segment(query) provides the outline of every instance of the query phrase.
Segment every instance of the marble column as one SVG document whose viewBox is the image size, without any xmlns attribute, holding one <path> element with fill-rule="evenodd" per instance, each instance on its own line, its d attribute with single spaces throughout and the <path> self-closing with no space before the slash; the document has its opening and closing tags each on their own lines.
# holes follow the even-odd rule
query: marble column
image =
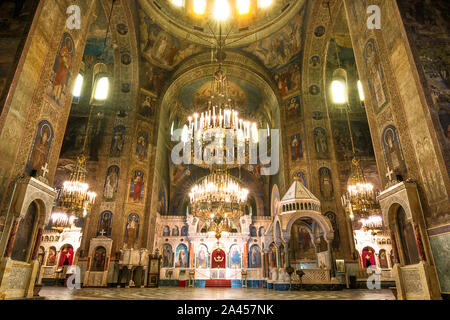
<svg viewBox="0 0 450 320">
<path fill-rule="evenodd" d="M 269 263 L 268 258 L 269 260 L 269 254 L 266 252 L 264 252 L 263 255 L 263 276 L 266 278 L 268 278 L 269 272 Z"/>
<path fill-rule="evenodd" d="M 190 269 L 194 268 L 194 262 L 195 252 L 194 243 L 192 243 L 191 242 L 190 247 L 189 258 L 190 256 L 189 263 L 189 267 Z"/>
<path fill-rule="evenodd" d="M 32 256 L 32 260 L 36 260 L 38 257 L 39 250 L 40 246 L 42 240 L 43 228 L 39 228 L 37 234 L 35 242 L 35 246 L 34 247 Z"/>
<path fill-rule="evenodd" d="M 328 254 L 330 269 L 331 277 L 335 277 L 336 275 L 336 271 L 335 269 L 333 256 L 332 251 L 332 243 L 330 240 L 328 243 L 327 241 L 328 247 Z"/>
<path fill-rule="evenodd" d="M 12 226 L 8 241 L 4 256 L 4 257 L 9 258 L 11 257 L 18 230 L 20 222 L 20 218 L 14 221 Z"/>
<path fill-rule="evenodd" d="M 285 246 L 285 266 L 283 267 L 287 268 L 290 267 L 289 254 L 290 248 L 289 250 L 288 242 Z"/>
<path fill-rule="evenodd" d="M 248 268 L 248 255 L 247 244 L 244 244 L 244 249 L 243 266 L 245 269 Z"/>
<path fill-rule="evenodd" d="M 277 257 L 277 268 L 281 268 L 281 251 L 279 247 L 276 247 Z"/>
<path fill-rule="evenodd" d="M 423 244 L 422 239 L 419 228 L 417 224 L 413 222 L 412 224 L 413 226 L 414 234 L 416 242 L 416 244 L 420 261 L 426 261 L 426 258 Z"/>
</svg>

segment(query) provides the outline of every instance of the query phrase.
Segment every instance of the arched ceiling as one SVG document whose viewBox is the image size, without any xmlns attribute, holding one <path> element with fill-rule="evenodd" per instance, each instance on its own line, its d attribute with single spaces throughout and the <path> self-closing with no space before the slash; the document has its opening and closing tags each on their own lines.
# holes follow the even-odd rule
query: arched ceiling
<svg viewBox="0 0 450 320">
<path fill-rule="evenodd" d="M 142 57 L 153 65 L 168 70 L 174 70 L 183 60 L 202 52 L 209 52 L 216 47 L 219 27 L 208 18 L 201 19 L 201 25 L 207 25 L 202 27 L 197 25 L 200 21 L 194 21 L 184 14 L 182 10 L 176 8 L 167 0 L 152 1 L 148 0 L 139 0 L 139 15 L 141 51 Z M 225 49 L 237 50 L 254 56 L 267 68 L 272 71 L 276 71 L 296 59 L 300 60 L 299 54 L 302 52 L 306 15 L 307 0 L 276 0 L 266 14 L 259 15 L 247 28 L 239 28 L 239 22 L 231 19 L 223 27 L 223 33 L 227 35 Z M 205 14 L 206 17 L 212 17 L 212 14 Z"/>
<path fill-rule="evenodd" d="M 208 5 L 207 11 L 203 16 L 196 17 L 191 13 L 191 9 L 187 7 L 181 8 L 174 6 L 170 0 L 139 0 L 140 6 L 144 9 L 145 13 L 148 17 L 152 17 L 157 24 L 177 37 L 181 39 L 187 39 L 192 42 L 197 44 L 209 46 L 211 42 L 214 42 L 214 36 L 219 33 L 219 24 L 214 20 L 212 9 L 214 1 L 207 1 Z M 281 29 L 304 5 L 307 0 L 273 0 L 272 5 L 265 9 L 261 9 L 252 7 L 250 14 L 243 17 L 232 16 L 226 21 L 221 24 L 228 35 L 228 43 L 234 47 L 242 46 L 266 37 Z M 231 5 L 235 1 L 230 1 Z M 231 12 L 237 12 L 232 9 Z"/>
</svg>

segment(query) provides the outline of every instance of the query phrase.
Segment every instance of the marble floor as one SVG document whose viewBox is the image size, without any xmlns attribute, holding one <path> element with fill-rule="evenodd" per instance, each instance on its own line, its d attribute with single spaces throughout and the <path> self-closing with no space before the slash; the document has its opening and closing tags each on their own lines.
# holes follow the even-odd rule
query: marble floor
<svg viewBox="0 0 450 320">
<path fill-rule="evenodd" d="M 133 288 L 129 289 L 121 288 L 87 288 L 71 290 L 66 288 L 58 287 L 43 287 L 39 295 L 43 298 L 50 300 L 187 300 L 185 299 L 194 300 L 395 300 L 391 291 L 387 289 L 375 290 L 362 289 L 335 291 L 277 291 L 265 289 L 251 288 L 242 289 L 228 288 L 184 288 L 172 287 L 150 288 Z"/>
</svg>

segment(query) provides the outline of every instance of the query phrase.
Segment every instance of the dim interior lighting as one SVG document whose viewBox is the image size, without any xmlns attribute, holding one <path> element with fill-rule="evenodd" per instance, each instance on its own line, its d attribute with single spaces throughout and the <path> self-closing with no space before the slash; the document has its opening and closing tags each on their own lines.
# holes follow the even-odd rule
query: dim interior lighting
<svg viewBox="0 0 450 320">
<path fill-rule="evenodd" d="M 204 14 L 204 13 L 206 9 L 206 0 L 194 0 L 193 7 L 193 11 L 197 14 Z"/>
<path fill-rule="evenodd" d="M 258 0 L 258 6 L 261 8 L 266 8 L 270 6 L 272 4 L 272 0 Z"/>
<path fill-rule="evenodd" d="M 248 14 L 250 11 L 250 0 L 237 0 L 237 5 L 238 13 L 241 15 Z"/>
<path fill-rule="evenodd" d="M 357 85 L 359 93 L 360 101 L 364 101 L 365 99 L 364 93 L 361 81 L 359 79 L 357 82 Z"/>
<path fill-rule="evenodd" d="M 334 80 L 332 83 L 332 94 L 333 102 L 339 104 L 347 103 L 346 102 L 346 87 L 343 81 L 338 80 Z"/>
<path fill-rule="evenodd" d="M 215 0 L 214 12 L 214 16 L 217 20 L 222 21 L 226 20 L 229 17 L 230 13 L 230 8 L 229 4 L 227 0 Z"/>
<path fill-rule="evenodd" d="M 76 79 L 74 88 L 72 93 L 74 97 L 78 98 L 79 97 L 81 96 L 81 92 L 84 78 L 82 78 L 84 77 L 80 74 L 79 73 Z"/>
<path fill-rule="evenodd" d="M 109 79 L 106 77 L 102 77 L 98 79 L 95 89 L 95 93 L 94 98 L 96 100 L 102 101 L 107 99 L 109 90 Z"/>
<path fill-rule="evenodd" d="M 174 6 L 182 7 L 183 5 L 183 0 L 171 0 L 172 4 L 176 5 Z"/>
</svg>

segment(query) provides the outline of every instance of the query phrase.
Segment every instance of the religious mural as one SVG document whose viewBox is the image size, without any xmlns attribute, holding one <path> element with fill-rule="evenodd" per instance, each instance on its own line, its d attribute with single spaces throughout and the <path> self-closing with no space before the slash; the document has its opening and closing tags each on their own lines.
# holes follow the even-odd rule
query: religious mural
<svg viewBox="0 0 450 320">
<path fill-rule="evenodd" d="M 78 155 L 82 151 L 84 142 L 84 138 L 86 133 L 87 119 L 86 117 L 79 117 L 71 116 L 69 121 L 68 121 L 61 151 L 61 157 L 69 157 Z"/>
<path fill-rule="evenodd" d="M 173 259 L 174 255 L 172 247 L 170 244 L 165 244 L 163 245 L 162 254 L 162 258 L 163 256 L 162 263 L 162 267 L 166 268 L 167 267 L 173 267 Z"/>
<path fill-rule="evenodd" d="M 52 126 L 48 121 L 44 120 L 39 122 L 33 144 L 32 150 L 28 161 L 27 170 L 29 172 L 36 170 L 37 176 L 43 175 L 44 171 L 43 168 L 47 169 L 46 168 L 49 156 L 54 135 Z"/>
<path fill-rule="evenodd" d="M 256 237 L 257 235 L 257 231 L 255 226 L 251 225 L 249 228 L 250 237 Z"/>
<path fill-rule="evenodd" d="M 136 145 L 136 154 L 139 160 L 144 161 L 147 157 L 148 153 L 149 137 L 148 133 L 144 131 L 139 131 L 138 133 Z"/>
<path fill-rule="evenodd" d="M 338 160 L 342 161 L 351 159 L 353 156 L 352 148 L 350 143 L 350 137 L 348 125 L 347 121 L 332 121 L 332 125 L 333 137 L 335 142 L 336 154 Z M 351 121 L 351 127 L 356 153 L 360 156 L 373 158 L 374 156 L 372 142 L 369 127 L 367 122 L 359 121 Z"/>
<path fill-rule="evenodd" d="M 106 260 L 106 250 L 104 247 L 100 246 L 95 249 L 92 263 L 90 271 L 93 271 L 100 272 L 105 270 Z"/>
<path fill-rule="evenodd" d="M 196 268 L 208 268 L 208 264 L 209 256 L 208 249 L 205 245 L 201 244 L 199 247 L 197 254 L 196 264 Z"/>
<path fill-rule="evenodd" d="M 277 253 L 276 246 L 273 244 L 270 245 L 269 258 L 269 268 L 276 268 L 277 266 Z"/>
<path fill-rule="evenodd" d="M 291 95 L 297 93 L 300 88 L 301 84 L 301 66 L 297 62 L 293 62 L 293 63 L 276 71 L 274 78 L 276 84 L 279 90 L 282 97 L 286 97 Z"/>
<path fill-rule="evenodd" d="M 370 95 L 372 99 L 372 104 L 376 113 L 379 113 L 389 101 L 387 88 L 384 70 L 381 62 L 376 43 L 374 39 L 370 39 L 366 44 L 364 52 L 364 58 L 367 74 L 368 83 L 369 85 Z"/>
<path fill-rule="evenodd" d="M 314 143 L 316 154 L 318 158 L 324 158 L 328 156 L 328 148 L 327 135 L 325 129 L 319 127 L 314 129 Z"/>
<path fill-rule="evenodd" d="M 301 260 L 315 260 L 315 248 L 311 237 L 311 233 L 306 226 L 296 221 L 292 227 L 291 232 L 291 237 L 289 245 L 290 250 L 289 253 L 289 257 L 292 265 L 294 265 Z"/>
<path fill-rule="evenodd" d="M 144 117 L 148 118 L 152 117 L 155 113 L 156 109 L 156 99 L 146 94 L 141 94 L 141 102 L 139 110 L 139 114 Z"/>
<path fill-rule="evenodd" d="M 111 147 L 110 152 L 110 156 L 113 157 L 119 157 L 122 155 L 125 139 L 126 131 L 124 126 L 120 125 L 121 126 L 116 126 L 113 130 Z"/>
<path fill-rule="evenodd" d="M 164 226 L 163 229 L 163 236 L 165 237 L 170 236 L 170 227 L 168 226 Z"/>
<path fill-rule="evenodd" d="M 233 245 L 230 247 L 229 256 L 229 267 L 232 268 L 240 269 L 241 267 L 241 254 L 240 247 L 237 245 Z"/>
<path fill-rule="evenodd" d="M 112 225 L 112 221 L 113 215 L 111 211 L 105 211 L 100 214 L 100 216 L 97 231 L 97 236 L 102 236 L 111 237 Z"/>
<path fill-rule="evenodd" d="M 298 56 L 302 48 L 305 23 L 304 22 L 306 9 L 303 7 L 284 27 L 274 34 L 261 40 L 252 43 L 242 48 L 241 49 L 257 57 L 269 69 L 273 70 L 284 66 L 295 59 L 300 59 Z"/>
<path fill-rule="evenodd" d="M 272 189 L 271 198 L 271 215 L 274 217 L 278 215 L 279 213 L 280 194 L 277 185 L 274 185 Z"/>
<path fill-rule="evenodd" d="M 301 183 L 303 183 L 306 188 L 307 184 L 306 179 L 304 172 L 300 171 L 298 171 L 298 172 L 294 174 L 294 177 L 299 179 Z"/>
<path fill-rule="evenodd" d="M 184 59 L 198 52 L 202 49 L 200 46 L 185 40 L 181 40 L 173 36 L 159 26 L 141 10 L 139 10 L 139 14 L 141 22 L 141 48 L 143 57 L 156 66 L 166 69 L 172 69 Z"/>
<path fill-rule="evenodd" d="M 124 246 L 129 249 L 133 249 L 137 242 L 139 237 L 140 225 L 140 219 L 139 215 L 135 213 L 131 213 L 128 217 L 126 222 L 125 231 Z"/>
<path fill-rule="evenodd" d="M 72 63 L 73 57 L 75 53 L 75 48 L 73 40 L 70 34 L 64 32 L 57 54 L 51 73 L 50 77 L 49 92 L 50 97 L 59 105 L 63 105 L 67 96 L 70 96 L 70 92 L 69 81 L 71 74 Z"/>
<path fill-rule="evenodd" d="M 158 195 L 158 210 L 159 214 L 165 216 L 167 213 L 167 204 L 166 189 L 164 186 L 160 186 L 160 191 Z"/>
<path fill-rule="evenodd" d="M 141 76 L 140 82 L 141 86 L 146 90 L 155 95 L 159 95 L 163 87 L 164 83 L 166 79 L 166 71 L 163 69 L 153 65 L 148 62 L 144 59 L 141 60 L 142 66 L 142 72 L 140 72 L 140 78 Z"/>
<path fill-rule="evenodd" d="M 181 236 L 188 236 L 188 226 L 183 226 L 181 229 Z"/>
<path fill-rule="evenodd" d="M 252 114 L 258 110 L 263 104 L 263 98 L 260 90 L 252 84 L 246 81 L 237 78 L 227 77 L 229 86 L 228 90 L 228 94 L 235 102 L 237 106 L 240 106 L 241 110 L 237 110 L 240 112 L 240 117 L 245 113 Z M 202 107 L 207 108 L 207 104 L 211 97 L 211 85 L 212 77 L 200 79 L 184 87 L 180 92 L 178 99 L 182 106 L 187 109 L 194 108 L 198 109 Z"/>
<path fill-rule="evenodd" d="M 301 104 L 300 106 L 301 101 L 300 96 L 296 96 L 289 99 L 286 105 L 287 115 L 288 115 L 288 119 L 291 119 L 290 116 L 300 116 L 301 114 Z M 293 121 L 296 118 L 292 118 Z"/>
<path fill-rule="evenodd" d="M 135 170 L 131 179 L 130 193 L 129 195 L 131 200 L 138 203 L 143 201 L 145 192 L 144 173 L 143 171 L 139 170 Z"/>
<path fill-rule="evenodd" d="M 180 244 L 176 249 L 176 256 L 175 267 L 180 268 L 184 268 L 188 267 L 188 250 L 186 245 L 184 244 Z"/>
<path fill-rule="evenodd" d="M 174 226 L 172 230 L 172 236 L 179 236 L 179 230 L 178 226 Z"/>
<path fill-rule="evenodd" d="M 394 126 L 390 125 L 384 129 L 382 136 L 382 143 L 388 174 L 390 175 L 390 179 L 396 179 L 396 176 L 400 176 L 405 180 L 407 175 L 407 170 L 397 129 Z"/>
<path fill-rule="evenodd" d="M 291 160 L 294 161 L 298 160 L 302 158 L 303 158 L 303 150 L 302 141 L 299 134 L 296 134 L 291 137 L 290 145 L 291 147 Z"/>
<path fill-rule="evenodd" d="M 450 39 L 448 31 L 448 19 L 444 16 L 448 9 L 448 3 L 444 0 L 436 0 L 432 1 L 432 5 L 426 5 L 423 1 L 415 0 L 400 0 L 398 2 L 408 35 L 408 37 L 417 50 L 417 59 L 418 65 L 425 77 L 427 86 L 434 105 L 430 107 L 433 114 L 437 112 L 441 127 L 446 138 L 450 140 L 450 88 L 448 46 L 442 45 L 444 43 L 449 43 Z"/>
<path fill-rule="evenodd" d="M 386 252 L 386 250 L 385 249 L 381 249 L 378 254 L 379 260 L 380 268 L 384 268 L 385 269 L 389 268 L 388 263 Z"/>
<path fill-rule="evenodd" d="M 105 182 L 103 194 L 103 200 L 107 202 L 110 202 L 115 201 L 118 188 L 119 178 L 120 169 L 116 166 L 112 166 L 108 168 L 106 177 Z"/>
<path fill-rule="evenodd" d="M 333 212 L 329 212 L 325 213 L 325 215 L 330 221 L 332 225 L 334 233 L 334 238 L 332 242 L 332 245 L 333 249 L 338 249 L 340 244 L 340 236 L 339 229 L 338 225 L 337 218 L 336 214 Z"/>
<path fill-rule="evenodd" d="M 334 197 L 334 191 L 331 172 L 330 169 L 326 168 L 327 167 L 323 167 L 319 169 L 319 179 L 320 191 L 323 199 L 326 200 L 332 200 Z"/>
<path fill-rule="evenodd" d="M 50 247 L 49 250 L 47 260 L 46 266 L 54 266 L 56 263 L 56 248 L 54 247 Z"/>
<path fill-rule="evenodd" d="M 250 247 L 249 254 L 249 268 L 260 268 L 261 266 L 261 250 L 259 246 L 255 244 Z"/>
</svg>

